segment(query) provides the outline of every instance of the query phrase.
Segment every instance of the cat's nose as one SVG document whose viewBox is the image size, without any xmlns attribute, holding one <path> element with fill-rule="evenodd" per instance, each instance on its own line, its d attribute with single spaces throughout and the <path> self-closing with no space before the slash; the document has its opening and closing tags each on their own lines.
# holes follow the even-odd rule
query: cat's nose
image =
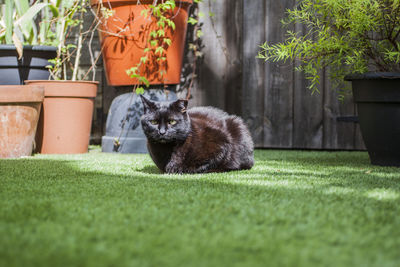
<svg viewBox="0 0 400 267">
<path fill-rule="evenodd" d="M 160 128 L 162 129 L 159 129 L 159 133 L 162 135 L 163 135 L 167 132 L 166 131 L 164 128 Z"/>
</svg>

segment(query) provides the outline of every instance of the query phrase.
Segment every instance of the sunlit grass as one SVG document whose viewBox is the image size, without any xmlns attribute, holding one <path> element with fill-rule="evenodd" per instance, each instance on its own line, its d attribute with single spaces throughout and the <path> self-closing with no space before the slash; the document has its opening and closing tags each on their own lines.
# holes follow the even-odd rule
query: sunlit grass
<svg viewBox="0 0 400 267">
<path fill-rule="evenodd" d="M 252 170 L 198 175 L 161 175 L 147 155 L 111 154 L 101 153 L 95 146 L 90 153 L 81 155 L 42 155 L 21 159 L 0 160 L 0 266 L 400 266 L 400 169 L 371 166 L 365 152 L 318 152 L 263 150 L 256 151 L 256 164 Z"/>
</svg>

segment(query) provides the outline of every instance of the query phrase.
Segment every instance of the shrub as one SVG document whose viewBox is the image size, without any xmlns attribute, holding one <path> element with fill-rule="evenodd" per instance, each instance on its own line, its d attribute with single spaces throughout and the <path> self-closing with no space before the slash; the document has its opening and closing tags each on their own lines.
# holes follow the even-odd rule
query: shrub
<svg viewBox="0 0 400 267">
<path fill-rule="evenodd" d="M 301 65 L 295 69 L 304 73 L 306 78 L 310 80 L 309 88 L 314 92 L 318 90 L 320 79 L 319 72 L 325 67 L 329 67 L 329 76 L 336 87 L 342 81 L 345 75 L 353 73 L 364 73 L 370 71 L 393 72 L 400 72 L 400 0 L 303 0 L 293 9 L 287 11 L 287 17 L 281 21 L 286 26 L 296 24 L 304 25 L 309 33 L 303 34 L 289 30 L 284 42 L 273 44 L 267 42 L 262 45 L 258 57 L 267 60 L 274 61 L 287 60 L 298 61 Z"/>
</svg>

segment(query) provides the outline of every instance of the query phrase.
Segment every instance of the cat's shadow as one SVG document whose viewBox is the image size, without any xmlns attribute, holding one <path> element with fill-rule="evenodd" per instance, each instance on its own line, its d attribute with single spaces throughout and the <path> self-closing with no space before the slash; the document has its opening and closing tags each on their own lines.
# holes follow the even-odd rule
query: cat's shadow
<svg viewBox="0 0 400 267">
<path fill-rule="evenodd" d="M 148 166 L 144 166 L 142 169 L 138 170 L 140 171 L 147 174 L 162 174 L 162 173 L 156 166 L 152 165 L 146 165 Z"/>
</svg>

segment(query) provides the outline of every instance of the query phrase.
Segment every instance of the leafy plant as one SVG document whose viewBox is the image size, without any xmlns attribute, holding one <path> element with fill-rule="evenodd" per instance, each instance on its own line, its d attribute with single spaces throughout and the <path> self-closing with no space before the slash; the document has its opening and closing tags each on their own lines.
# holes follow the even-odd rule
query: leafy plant
<svg viewBox="0 0 400 267">
<path fill-rule="evenodd" d="M 176 4 L 175 0 L 168 0 L 159 2 L 156 1 L 146 9 L 142 10 L 141 15 L 152 20 L 151 26 L 143 29 L 142 35 L 144 35 L 147 39 L 145 48 L 143 50 L 143 55 L 138 63 L 134 66 L 126 71 L 131 78 L 136 78 L 140 83 L 133 89 L 139 94 L 144 93 L 144 86 L 148 87 L 150 83 L 145 75 L 153 72 L 152 76 L 162 81 L 167 69 L 167 62 L 166 53 L 172 42 L 170 37 L 176 26 L 172 19 L 174 15 Z M 191 50 L 193 50 L 196 56 L 201 56 L 200 51 L 197 50 L 197 45 L 193 43 L 189 46 Z M 198 23 L 197 19 L 193 17 L 190 17 L 187 22 L 193 25 Z M 196 28 L 196 35 L 200 38 L 202 34 L 201 29 Z M 194 0 L 195 4 L 200 2 L 203 0 Z M 156 68 L 152 67 L 151 64 L 157 64 Z"/>
<path fill-rule="evenodd" d="M 205 16 L 203 12 L 200 9 L 199 4 L 204 2 L 202 0 L 194 0 L 194 4 L 189 16 L 188 23 L 188 39 L 187 37 L 188 45 L 188 52 L 187 57 L 188 63 L 186 61 L 188 73 L 184 74 L 187 77 L 184 77 L 184 83 L 180 86 L 179 86 L 181 90 L 186 89 L 186 99 L 190 99 L 191 95 L 191 91 L 195 78 L 196 80 L 197 65 L 198 61 L 203 57 L 203 52 L 201 51 L 203 47 L 202 42 L 202 37 L 204 34 L 202 30 L 203 22 L 201 24 L 199 20 Z"/>
<path fill-rule="evenodd" d="M 77 79 L 77 72 L 80 58 L 83 39 L 83 35 L 92 34 L 94 29 L 85 33 L 82 31 L 83 21 L 83 17 L 86 11 L 87 0 L 36 0 L 31 6 L 28 0 L 20 0 L 16 1 L 10 0 L 6 0 L 1 6 L 0 31 L 0 43 L 5 44 L 14 44 L 20 57 L 22 57 L 23 49 L 23 45 L 47 45 L 57 47 L 57 58 L 48 61 L 54 65 L 48 67 L 52 76 L 55 79 L 67 79 L 68 73 L 72 73 L 71 77 L 72 81 Z M 78 37 L 76 42 L 68 40 L 67 39 L 74 29 L 78 29 Z"/>
<path fill-rule="evenodd" d="M 49 5 L 52 15 L 51 19 L 44 20 L 42 27 L 46 29 L 44 32 L 48 32 L 48 44 L 57 47 L 57 57 L 49 62 L 54 63 L 50 68 L 51 75 L 55 79 L 67 79 L 68 73 L 68 69 L 72 69 L 72 80 L 76 80 L 77 76 L 77 71 L 81 55 L 82 39 L 84 34 L 82 30 L 83 26 L 83 21 L 84 15 L 87 11 L 85 5 L 87 4 L 87 0 L 58 0 L 53 2 L 53 4 Z M 67 42 L 67 37 L 76 27 L 78 30 L 78 38 L 77 42 Z M 73 64 L 72 57 L 75 53 L 75 60 Z"/>
<path fill-rule="evenodd" d="M 36 45 L 41 44 L 45 39 L 47 41 L 45 32 L 39 31 L 43 28 L 38 28 L 34 22 L 35 16 L 50 4 L 43 2 L 37 2 L 30 7 L 28 0 L 22 0 L 16 1 L 10 0 L 6 0 L 1 6 L 1 14 L 0 23 L 1 27 L 0 32 L 0 44 L 14 44 L 16 47 L 20 57 L 22 56 L 22 48 L 23 44 L 29 44 Z"/>
<path fill-rule="evenodd" d="M 290 60 L 299 62 L 300 66 L 295 70 L 304 72 L 306 77 L 310 82 L 309 87 L 313 93 L 317 91 L 320 80 L 319 71 L 328 66 L 331 80 L 337 84 L 341 82 L 345 75 L 352 73 L 364 73 L 368 71 L 400 72 L 400 0 L 303 0 L 293 9 L 287 11 L 287 17 L 281 22 L 286 26 L 296 24 L 304 25 L 309 33 L 303 34 L 289 30 L 285 41 L 277 44 L 263 43 L 257 58 L 273 61 Z"/>
<path fill-rule="evenodd" d="M 149 27 L 145 28 L 141 34 L 147 38 L 146 46 L 143 50 L 143 55 L 138 63 L 134 66 L 126 71 L 131 78 L 136 78 L 140 85 L 135 88 L 136 92 L 140 94 L 144 93 L 144 89 L 142 85 L 148 87 L 150 83 L 147 78 L 143 73 L 150 73 L 151 64 L 156 63 L 157 67 L 151 69 L 156 70 L 154 74 L 158 80 L 162 80 L 166 72 L 167 63 L 166 58 L 166 52 L 173 41 L 170 38 L 171 34 L 175 29 L 175 24 L 171 18 L 176 5 L 175 0 L 167 0 L 167 1 L 150 5 L 148 9 L 143 9 L 141 15 L 153 21 Z"/>
</svg>

